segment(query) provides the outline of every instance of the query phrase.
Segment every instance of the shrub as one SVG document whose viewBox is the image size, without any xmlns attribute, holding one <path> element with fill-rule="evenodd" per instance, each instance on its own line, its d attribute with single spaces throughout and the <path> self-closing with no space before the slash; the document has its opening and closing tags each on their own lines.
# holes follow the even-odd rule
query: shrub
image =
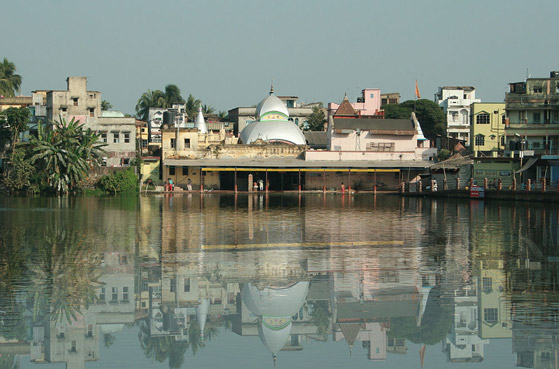
<svg viewBox="0 0 559 369">
<path fill-rule="evenodd" d="M 123 193 L 138 192 L 138 181 L 135 173 L 134 172 L 133 168 L 129 168 L 123 171 L 118 171 L 102 177 L 99 181 L 99 186 L 103 191 L 114 194 L 119 193 Z"/>
</svg>

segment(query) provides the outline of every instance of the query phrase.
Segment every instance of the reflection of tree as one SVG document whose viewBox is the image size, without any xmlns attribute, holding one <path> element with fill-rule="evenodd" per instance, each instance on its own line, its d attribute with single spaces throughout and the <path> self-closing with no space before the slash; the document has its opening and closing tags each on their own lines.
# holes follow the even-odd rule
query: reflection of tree
<svg viewBox="0 0 559 369">
<path fill-rule="evenodd" d="M 93 249 L 93 237 L 87 233 L 79 230 L 70 230 L 57 227 L 46 227 L 43 240 L 37 245 L 36 258 L 30 267 L 32 283 L 32 287 L 29 291 L 29 297 L 33 304 L 33 315 L 35 320 L 40 313 L 45 314 L 47 319 L 60 320 L 65 319 L 69 322 L 76 319 L 77 314 L 81 314 L 81 307 L 86 309 L 97 299 L 96 290 L 101 284 L 98 280 L 101 275 L 99 268 L 102 256 Z"/>
<path fill-rule="evenodd" d="M 441 297 L 440 287 L 434 287 L 430 291 L 425 310 L 419 327 L 417 326 L 415 317 L 392 318 L 390 322 L 390 327 L 389 336 L 394 338 L 407 339 L 414 343 L 422 343 L 432 345 L 440 342 L 445 338 L 453 323 L 454 310 L 454 306 L 450 300 L 444 301 Z"/>
<path fill-rule="evenodd" d="M 169 368 L 180 368 L 184 361 L 184 355 L 188 347 L 188 342 L 184 341 L 176 341 L 175 337 L 170 335 L 151 337 L 147 321 L 144 321 L 140 326 L 140 331 L 138 335 L 142 350 L 143 350 L 146 357 L 159 362 L 164 362 L 169 358 Z"/>
<path fill-rule="evenodd" d="M 0 355 L 0 369 L 19 369 L 20 367 L 19 363 L 15 355 L 11 354 L 3 354 L 5 355 Z"/>
<path fill-rule="evenodd" d="M 329 301 L 313 301 L 308 304 L 311 310 L 310 314 L 311 318 L 311 322 L 317 326 L 317 333 L 318 339 L 323 341 L 327 341 L 329 331 L 329 327 L 332 313 L 331 314 Z"/>
<path fill-rule="evenodd" d="M 190 347 L 193 354 L 194 355 L 196 355 L 197 351 L 201 348 L 205 347 L 205 343 L 204 343 L 202 338 L 200 326 L 197 321 L 193 321 L 188 329 L 188 334 Z"/>
<path fill-rule="evenodd" d="M 16 301 L 17 287 L 21 285 L 25 269 L 25 265 L 30 252 L 23 239 L 24 231 L 21 227 L 10 226 L 0 230 L 0 336 L 9 339 L 16 339 L 20 340 L 24 338 L 26 334 L 23 318 L 24 306 Z"/>
<path fill-rule="evenodd" d="M 116 339 L 112 334 L 108 333 L 103 335 L 103 340 L 105 347 L 109 348 L 116 340 Z"/>
</svg>

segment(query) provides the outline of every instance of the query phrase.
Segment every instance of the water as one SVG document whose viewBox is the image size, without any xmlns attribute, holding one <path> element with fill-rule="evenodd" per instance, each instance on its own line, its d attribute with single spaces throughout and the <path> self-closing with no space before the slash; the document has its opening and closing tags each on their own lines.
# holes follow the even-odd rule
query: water
<svg viewBox="0 0 559 369">
<path fill-rule="evenodd" d="M 196 195 L 99 198 L 0 198 L 0 368 L 62 367 L 75 368 L 167 367 L 318 368 L 420 367 L 437 368 L 453 366 L 558 368 L 559 296 L 557 292 L 559 253 L 558 208 L 552 205 L 505 202 L 461 201 L 364 195 L 283 194 Z"/>
</svg>

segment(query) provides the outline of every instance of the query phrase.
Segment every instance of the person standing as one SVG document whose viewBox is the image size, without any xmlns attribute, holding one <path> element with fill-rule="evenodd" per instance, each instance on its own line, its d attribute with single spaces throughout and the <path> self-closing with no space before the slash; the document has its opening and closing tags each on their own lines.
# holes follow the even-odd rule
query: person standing
<svg viewBox="0 0 559 369">
<path fill-rule="evenodd" d="M 174 187 L 173 182 L 171 178 L 168 178 L 169 187 L 169 191 L 173 191 L 174 189 Z"/>
<path fill-rule="evenodd" d="M 192 191 L 192 182 L 190 178 L 188 178 L 187 183 L 187 189 L 188 191 Z"/>
<path fill-rule="evenodd" d="M 259 191 L 263 191 L 264 189 L 264 181 L 261 179 L 259 179 L 258 182 L 259 187 Z"/>
</svg>

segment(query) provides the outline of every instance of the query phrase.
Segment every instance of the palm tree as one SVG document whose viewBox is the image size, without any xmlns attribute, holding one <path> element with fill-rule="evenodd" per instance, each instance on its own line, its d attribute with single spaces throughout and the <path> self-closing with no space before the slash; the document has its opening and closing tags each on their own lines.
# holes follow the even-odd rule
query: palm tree
<svg viewBox="0 0 559 369">
<path fill-rule="evenodd" d="M 101 105 L 101 107 L 102 111 L 106 111 L 111 109 L 113 107 L 111 103 L 106 100 L 102 100 Z"/>
<path fill-rule="evenodd" d="M 202 111 L 205 116 L 207 116 L 215 113 L 215 109 L 212 107 L 208 105 L 204 104 L 202 107 Z"/>
<path fill-rule="evenodd" d="M 5 57 L 3 61 L 0 65 L 0 95 L 11 97 L 15 96 L 15 94 L 19 92 L 22 81 L 22 77 L 15 73 L 16 68 L 14 63 L 8 61 Z"/>
<path fill-rule="evenodd" d="M 189 121 L 194 121 L 195 118 L 197 114 L 198 109 L 201 103 L 200 99 L 195 99 L 190 93 L 186 101 L 186 112 L 188 116 Z"/>
<path fill-rule="evenodd" d="M 166 108 L 168 105 L 165 95 L 165 93 L 160 90 L 156 90 L 152 91 L 148 89 L 145 93 L 142 94 L 135 108 L 136 112 L 136 117 L 140 120 L 147 122 L 149 118 L 149 108 Z"/>
<path fill-rule="evenodd" d="M 170 84 L 165 87 L 165 93 L 164 91 L 165 99 L 166 101 L 168 106 L 172 106 L 174 104 L 184 104 L 185 102 L 184 98 L 182 98 L 180 91 L 180 90 L 177 86 L 173 84 Z"/>
<path fill-rule="evenodd" d="M 153 337 L 150 334 L 149 328 L 145 320 L 140 326 L 140 331 L 138 335 L 142 349 L 146 357 L 159 362 L 163 362 L 169 358 L 169 368 L 180 368 L 184 361 L 184 355 L 189 345 L 187 341 L 176 341 L 175 337 L 169 335 Z"/>
<path fill-rule="evenodd" d="M 83 125 L 73 119 L 68 123 L 61 117 L 60 120 L 53 123 L 53 127 L 45 130 L 39 125 L 38 137 L 33 137 L 23 146 L 28 149 L 29 161 L 36 167 L 43 178 L 43 184 L 58 193 L 64 193 L 76 190 L 81 182 L 89 176 L 89 170 L 93 167 L 100 166 L 102 162 L 103 148 L 106 144 L 100 143 L 98 135 L 90 129 L 83 129 Z"/>
</svg>

